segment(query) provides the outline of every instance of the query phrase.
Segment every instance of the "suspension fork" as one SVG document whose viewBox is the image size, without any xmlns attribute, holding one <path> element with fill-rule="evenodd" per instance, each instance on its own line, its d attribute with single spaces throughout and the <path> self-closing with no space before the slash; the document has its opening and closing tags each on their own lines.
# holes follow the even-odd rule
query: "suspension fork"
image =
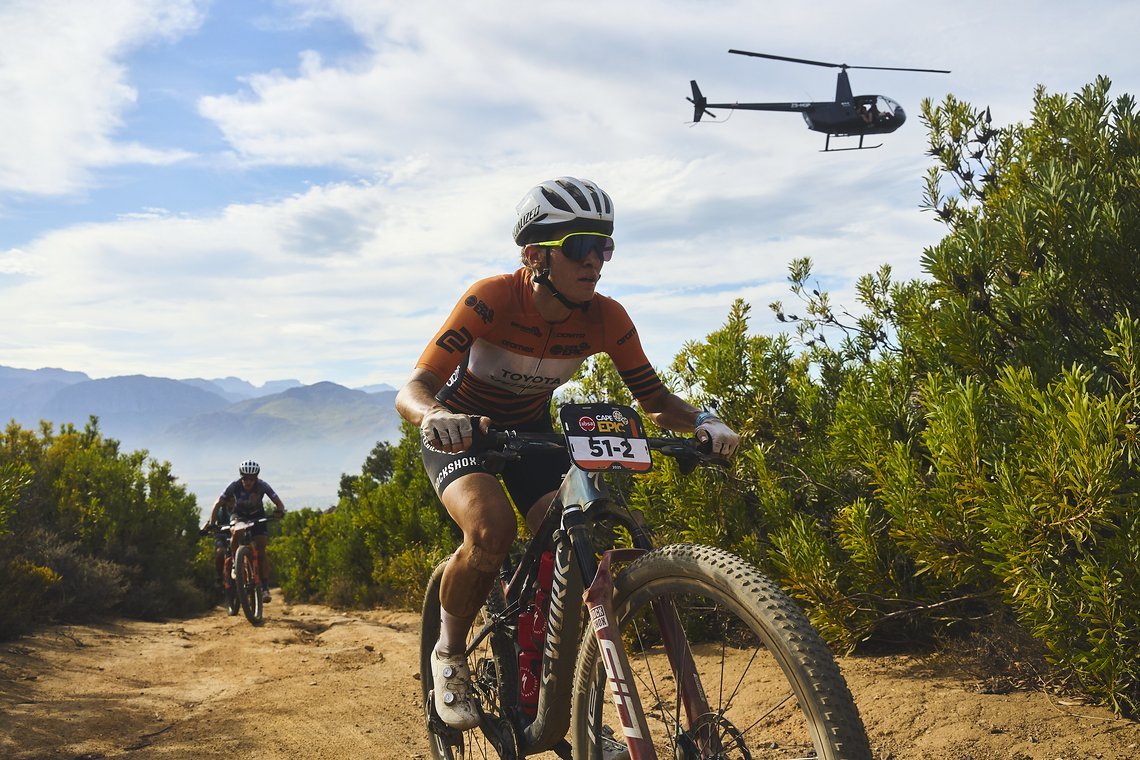
<svg viewBox="0 0 1140 760">
<path fill-rule="evenodd" d="M 562 515 L 562 526 L 570 541 L 573 558 L 584 581 L 593 580 L 583 596 L 588 609 L 614 703 L 621 721 L 632 760 L 658 757 L 651 742 L 643 707 L 638 696 L 613 605 L 614 586 L 610 562 L 631 560 L 651 550 L 652 545 L 646 535 L 634 536 L 639 548 L 610 550 L 604 553 L 600 562 L 596 562 L 594 548 L 587 535 L 582 507 L 610 497 L 600 473 L 587 473 L 572 467 L 565 480 L 557 498 L 566 506 Z M 703 751 L 716 746 L 714 722 L 707 720 L 710 711 L 688 641 L 672 601 L 665 600 L 652 603 L 676 683 L 681 692 L 688 726 L 696 730 L 696 738 Z"/>
<path fill-rule="evenodd" d="M 583 596 L 598 645 L 600 658 L 603 662 L 612 699 L 618 714 L 625 740 L 632 760 L 657 760 L 657 755 L 651 741 L 648 726 L 618 626 L 613 604 L 614 583 L 610 568 L 611 561 L 630 560 L 645 553 L 644 549 L 614 549 L 604 552 L 600 561 L 595 560 L 594 548 L 587 534 L 586 521 L 581 506 L 572 502 L 563 512 L 562 525 L 569 539 L 573 556 L 583 581 L 593 579 Z"/>
<path fill-rule="evenodd" d="M 663 642 L 678 689 L 681 703 L 684 707 L 687 722 L 704 756 L 716 747 L 716 723 L 708 719 L 711 713 L 706 694 L 699 676 L 688 641 L 674 604 L 670 599 L 656 600 L 651 603 L 662 636 Z"/>
<path fill-rule="evenodd" d="M 614 549 L 605 552 L 596 570 L 593 582 L 584 594 L 613 699 L 633 760 L 657 757 L 649 736 L 643 707 L 638 694 L 613 607 L 614 584 L 610 566 L 611 562 L 630 561 L 646 553 L 645 549 Z M 684 630 L 673 601 L 667 599 L 652 601 L 652 605 L 685 713 L 686 722 L 703 753 L 716 747 L 715 722 L 709 720 L 711 710 Z"/>
<path fill-rule="evenodd" d="M 643 708 L 622 639 L 613 605 L 613 579 L 610 570 L 610 561 L 622 561 L 635 558 L 645 552 L 640 549 L 618 549 L 605 552 L 598 564 L 594 579 L 584 596 L 599 649 L 599 655 L 604 665 L 612 699 L 622 726 L 622 731 L 632 760 L 656 760 L 657 755 L 652 743 Z"/>
</svg>

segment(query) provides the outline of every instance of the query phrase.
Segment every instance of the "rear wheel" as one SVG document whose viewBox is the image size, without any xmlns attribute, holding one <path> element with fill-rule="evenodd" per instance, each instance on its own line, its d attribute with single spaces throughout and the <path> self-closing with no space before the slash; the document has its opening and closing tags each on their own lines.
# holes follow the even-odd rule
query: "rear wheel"
<svg viewBox="0 0 1140 760">
<path fill-rule="evenodd" d="M 260 589 L 260 585 L 253 555 L 253 547 L 246 545 L 238 547 L 234 560 L 236 571 L 236 591 L 242 609 L 249 622 L 254 625 L 260 625 L 262 621 L 263 604 Z"/>
<path fill-rule="evenodd" d="M 796 605 L 772 582 L 738 557 L 710 547 L 674 544 L 644 555 L 617 575 L 614 606 L 657 756 L 682 758 L 870 760 L 871 752 L 859 714 L 831 653 Z M 583 640 L 576 669 L 572 724 L 573 757 L 584 760 L 601 756 L 597 748 L 612 736 L 621 741 L 624 732 L 611 700 L 597 641 L 590 630 Z M 673 645 L 673 663 L 663 644 L 671 627 L 678 623 L 692 655 Z"/>
<path fill-rule="evenodd" d="M 517 704 L 517 665 L 514 641 L 505 629 L 496 627 L 478 644 L 468 657 L 473 693 L 477 696 L 483 717 L 479 727 L 463 732 L 449 728 L 440 720 L 434 708 L 432 694 L 434 686 L 430 657 L 440 633 L 440 614 L 439 591 L 444 564 L 437 567 L 427 587 L 421 620 L 420 671 L 424 711 L 433 760 L 451 760 L 461 758 L 503 758 L 510 760 L 523 757 L 518 735 L 507 711 Z M 469 635 L 469 641 L 502 613 L 505 604 L 500 584 L 496 581 L 487 602 L 477 615 Z"/>
</svg>

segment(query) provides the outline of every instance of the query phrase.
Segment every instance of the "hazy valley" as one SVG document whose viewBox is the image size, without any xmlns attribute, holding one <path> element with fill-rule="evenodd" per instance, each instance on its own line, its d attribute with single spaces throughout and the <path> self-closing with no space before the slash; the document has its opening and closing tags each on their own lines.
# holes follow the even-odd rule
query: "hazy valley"
<svg viewBox="0 0 1140 760">
<path fill-rule="evenodd" d="M 351 389 L 327 381 L 305 386 L 294 380 L 274 381 L 258 387 L 238 378 L 202 379 L 174 379 L 138 375 L 93 379 L 82 372 L 48 368 L 33 370 L 0 367 L 0 420 L 37 430 L 41 420 L 84 427 L 91 415 L 97 416 L 104 436 L 120 440 L 124 450 L 146 449 L 153 458 L 171 462 L 175 475 L 198 497 L 199 506 L 207 510 L 223 487 L 236 477 L 236 465 L 245 458 L 254 458 L 263 466 L 263 477 L 281 494 L 288 507 L 326 507 L 335 503 L 341 473 L 356 474 L 376 441 L 396 439 L 400 422 L 393 406 L 395 390 L 387 386 Z"/>
</svg>

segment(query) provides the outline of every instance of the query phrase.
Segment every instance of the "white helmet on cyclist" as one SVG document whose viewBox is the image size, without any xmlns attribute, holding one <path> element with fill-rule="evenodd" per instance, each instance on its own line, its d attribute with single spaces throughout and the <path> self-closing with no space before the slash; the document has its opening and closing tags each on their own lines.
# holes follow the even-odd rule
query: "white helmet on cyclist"
<svg viewBox="0 0 1140 760">
<path fill-rule="evenodd" d="M 595 232 L 612 236 L 614 224 L 614 209 L 610 196 L 591 181 L 566 176 L 543 182 L 530 190 L 516 206 L 518 217 L 513 230 L 514 243 L 521 246 L 539 242 L 560 239 L 571 232 Z"/>
<path fill-rule="evenodd" d="M 248 475 L 257 476 L 260 472 L 260 467 L 258 463 L 252 460 L 245 460 L 239 466 L 239 474 L 244 476 Z"/>
</svg>

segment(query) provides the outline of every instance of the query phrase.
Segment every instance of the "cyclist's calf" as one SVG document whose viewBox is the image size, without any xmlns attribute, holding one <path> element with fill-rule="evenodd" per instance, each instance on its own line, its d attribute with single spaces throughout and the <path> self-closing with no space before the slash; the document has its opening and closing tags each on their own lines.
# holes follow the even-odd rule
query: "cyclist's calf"
<svg viewBox="0 0 1140 760">
<path fill-rule="evenodd" d="M 517 525 L 513 518 L 513 513 L 509 513 L 512 520 L 487 520 L 482 524 L 465 530 L 464 541 L 452 556 L 441 583 L 441 602 L 444 609 L 463 618 L 472 617 L 482 605 L 516 537 Z"/>
</svg>

